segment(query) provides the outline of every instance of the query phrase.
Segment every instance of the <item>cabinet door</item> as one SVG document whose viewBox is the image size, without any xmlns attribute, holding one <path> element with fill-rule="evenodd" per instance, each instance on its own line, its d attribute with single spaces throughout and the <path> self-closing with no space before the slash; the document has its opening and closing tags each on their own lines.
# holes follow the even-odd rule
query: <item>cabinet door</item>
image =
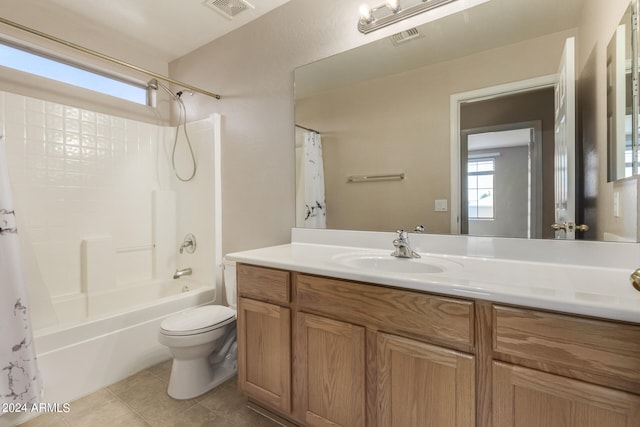
<svg viewBox="0 0 640 427">
<path fill-rule="evenodd" d="M 640 425 L 640 396 L 526 368 L 495 362 L 493 366 L 493 427 L 636 427 Z"/>
<path fill-rule="evenodd" d="M 290 347 L 291 339 L 290 310 L 276 305 L 245 298 L 239 298 L 238 327 L 238 375 L 239 387 L 249 396 L 271 407 L 286 413 L 290 413 L 291 403 L 291 351 Z"/>
<path fill-rule="evenodd" d="M 475 361 L 473 356 L 380 332 L 377 342 L 377 355 L 378 375 L 377 379 L 378 423 L 379 427 L 449 427 L 475 427 Z"/>
<path fill-rule="evenodd" d="M 365 427 L 365 328 L 305 313 L 299 312 L 297 316 L 297 329 L 296 368 L 301 380 L 301 407 L 302 417 L 308 425 L 318 427 L 330 426 Z"/>
</svg>

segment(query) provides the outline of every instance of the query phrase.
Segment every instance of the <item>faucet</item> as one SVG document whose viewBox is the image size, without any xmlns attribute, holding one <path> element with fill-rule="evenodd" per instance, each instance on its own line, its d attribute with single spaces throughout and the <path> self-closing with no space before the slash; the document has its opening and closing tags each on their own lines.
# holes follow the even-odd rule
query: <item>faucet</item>
<svg viewBox="0 0 640 427">
<path fill-rule="evenodd" d="M 392 242 L 396 249 L 391 255 L 395 257 L 402 258 L 420 258 L 421 256 L 413 250 L 410 246 L 408 239 L 408 233 L 404 230 L 397 230 L 398 237 Z"/>
<path fill-rule="evenodd" d="M 183 243 L 180 245 L 179 249 L 179 253 L 182 254 L 186 249 L 186 252 L 190 254 L 194 252 L 196 248 L 196 240 L 194 235 L 190 233 L 185 236 Z"/>
<path fill-rule="evenodd" d="M 186 269 L 176 270 L 176 272 L 174 274 L 173 279 L 178 279 L 183 276 L 190 275 L 192 274 L 192 268 L 184 268 Z"/>
</svg>

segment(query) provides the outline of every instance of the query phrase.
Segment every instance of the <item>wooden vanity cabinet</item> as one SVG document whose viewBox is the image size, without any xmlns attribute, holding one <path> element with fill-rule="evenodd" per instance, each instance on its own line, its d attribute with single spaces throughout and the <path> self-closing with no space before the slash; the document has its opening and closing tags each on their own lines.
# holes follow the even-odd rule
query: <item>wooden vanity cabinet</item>
<svg viewBox="0 0 640 427">
<path fill-rule="evenodd" d="M 475 360 L 474 356 L 398 336 L 378 332 L 377 353 L 377 425 L 381 427 L 408 426 L 435 426 L 468 427 L 475 426 Z"/>
<path fill-rule="evenodd" d="M 523 367 L 494 361 L 493 368 L 493 427 L 637 427 L 640 423 L 640 396 L 629 393 Z"/>
<path fill-rule="evenodd" d="M 396 426 L 470 427 L 475 425 L 475 356 L 457 350 L 472 351 L 474 338 L 473 315 L 473 302 L 378 286 L 302 274 L 296 274 L 296 289 L 297 321 L 294 366 L 294 393 L 299 399 L 299 417 L 309 426 L 379 427 Z"/>
<path fill-rule="evenodd" d="M 238 264 L 238 386 L 252 401 L 300 426 L 365 427 L 640 427 L 640 325 L 511 306 L 484 301 L 476 301 L 248 265 Z"/>
<path fill-rule="evenodd" d="M 297 320 L 294 370 L 298 379 L 297 386 L 298 415 L 308 426 L 329 426 L 366 427 L 366 363 L 365 328 L 347 323 L 299 311 L 296 315 Z"/>
<path fill-rule="evenodd" d="M 493 310 L 493 427 L 640 427 L 640 364 L 640 326 L 514 307 L 494 305 Z"/>
<path fill-rule="evenodd" d="M 238 314 L 237 329 L 238 339 L 238 382 L 240 390 L 251 398 L 287 416 L 291 411 L 291 344 L 290 273 L 285 271 L 270 269 L 239 264 L 237 268 Z"/>
</svg>

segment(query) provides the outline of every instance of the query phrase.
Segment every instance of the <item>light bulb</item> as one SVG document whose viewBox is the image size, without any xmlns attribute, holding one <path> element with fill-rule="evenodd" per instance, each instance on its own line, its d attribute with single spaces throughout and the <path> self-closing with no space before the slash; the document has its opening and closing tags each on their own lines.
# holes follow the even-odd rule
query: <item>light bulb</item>
<svg viewBox="0 0 640 427">
<path fill-rule="evenodd" d="M 367 4 L 362 4 L 359 9 L 360 16 L 360 20 L 363 22 L 370 23 L 373 19 L 371 12 L 371 10 Z"/>
<path fill-rule="evenodd" d="M 398 0 L 386 0 L 385 6 L 386 5 L 388 9 L 390 9 L 393 13 L 397 13 L 400 9 L 400 1 Z"/>
</svg>

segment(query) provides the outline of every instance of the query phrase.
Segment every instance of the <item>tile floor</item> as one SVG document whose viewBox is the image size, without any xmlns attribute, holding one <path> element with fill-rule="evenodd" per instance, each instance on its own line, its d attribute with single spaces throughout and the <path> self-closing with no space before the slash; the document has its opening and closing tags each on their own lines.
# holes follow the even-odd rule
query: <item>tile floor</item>
<svg viewBox="0 0 640 427">
<path fill-rule="evenodd" d="M 180 401 L 170 398 L 166 392 L 172 361 L 166 361 L 87 396 L 70 403 L 70 413 L 54 413 L 42 415 L 21 425 L 21 427 L 95 427 L 99 426 L 154 427 L 196 427 L 200 426 L 227 427 L 277 427 L 279 424 L 262 416 L 247 408 L 246 399 L 237 390 L 237 381 L 235 377 L 204 395 L 190 400 Z"/>
</svg>

